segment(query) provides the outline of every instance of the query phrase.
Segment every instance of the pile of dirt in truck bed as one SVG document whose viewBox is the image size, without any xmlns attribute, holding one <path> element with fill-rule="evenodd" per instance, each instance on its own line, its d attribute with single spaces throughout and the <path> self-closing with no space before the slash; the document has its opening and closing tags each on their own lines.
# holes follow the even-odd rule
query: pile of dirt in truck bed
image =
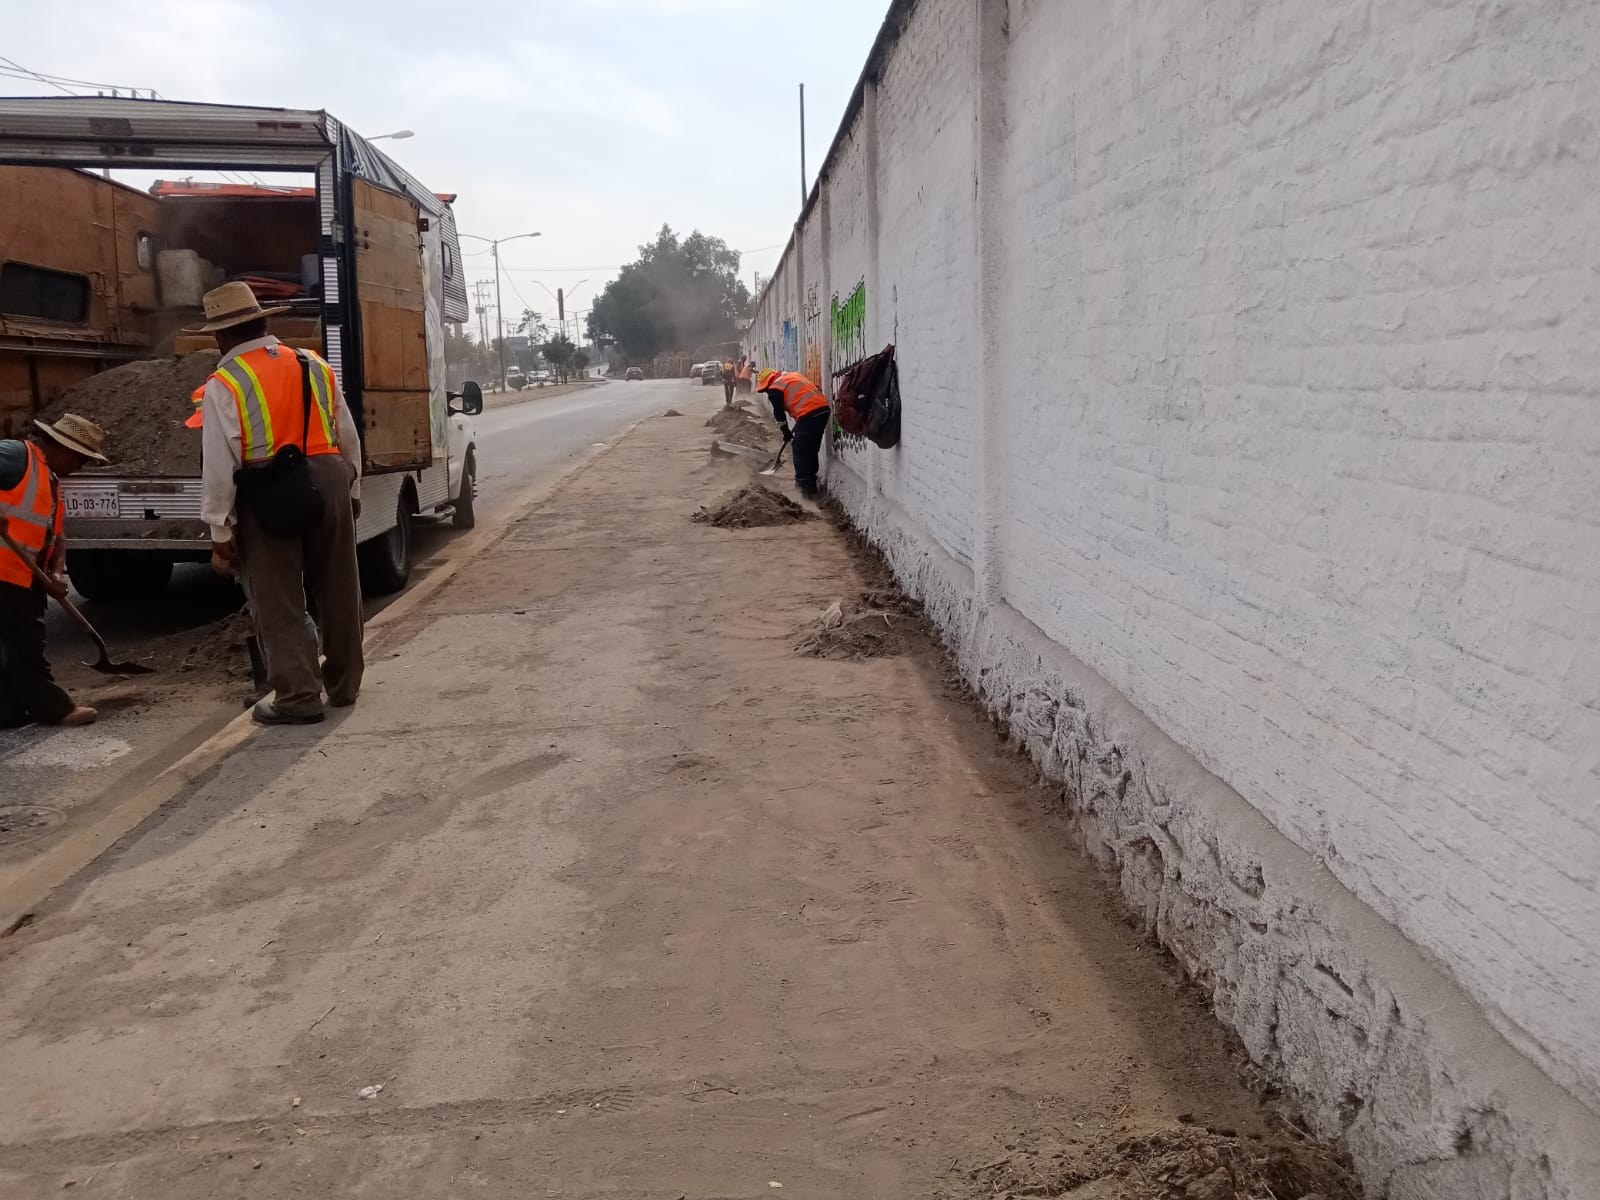
<svg viewBox="0 0 1600 1200">
<path fill-rule="evenodd" d="M 706 426 L 716 432 L 720 439 L 736 445 L 757 449 L 770 449 L 775 447 L 779 439 L 776 424 L 770 421 L 762 421 L 742 402 L 737 402 L 732 406 L 723 408 L 706 421 Z"/>
<path fill-rule="evenodd" d="M 94 421 L 106 431 L 106 453 L 113 466 L 122 472 L 139 475 L 199 475 L 201 468 L 201 430 L 185 428 L 184 422 L 193 414 L 192 393 L 216 368 L 220 355 L 212 349 L 176 358 L 138 360 L 98 374 L 71 387 L 46 408 L 42 416 L 49 421 L 69 411 Z"/>
<path fill-rule="evenodd" d="M 692 521 L 720 528 L 746 528 L 783 525 L 814 519 L 815 515 L 788 497 L 753 482 L 729 494 L 710 507 L 701 509 L 693 514 Z"/>
<path fill-rule="evenodd" d="M 1069 1196 L 1086 1200 L 1361 1200 L 1361 1188 L 1345 1157 L 1327 1144 L 1302 1139 L 1242 1136 L 1192 1126 L 1176 1125 L 1137 1130 L 1120 1129 L 1078 1139 L 1051 1133 L 1035 1141 L 1019 1140 L 998 1159 L 965 1172 L 966 1181 L 955 1194 L 967 1197 Z"/>
<path fill-rule="evenodd" d="M 853 599 L 835 601 L 816 621 L 801 630 L 795 642 L 795 651 L 803 656 L 850 660 L 895 656 L 907 651 L 919 631 L 920 605 L 894 588 L 865 590 Z"/>
</svg>

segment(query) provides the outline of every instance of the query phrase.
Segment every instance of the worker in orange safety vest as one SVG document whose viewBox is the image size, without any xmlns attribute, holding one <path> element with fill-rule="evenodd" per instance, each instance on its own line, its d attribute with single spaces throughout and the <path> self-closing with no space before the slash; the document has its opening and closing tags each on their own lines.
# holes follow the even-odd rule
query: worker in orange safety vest
<svg viewBox="0 0 1600 1200">
<path fill-rule="evenodd" d="M 68 413 L 52 423 L 38 421 L 26 440 L 0 440 L 0 527 L 6 534 L 0 542 L 0 729 L 35 721 L 43 724 L 86 725 L 96 720 L 96 709 L 78 704 L 55 682 L 46 654 L 45 608 L 48 596 L 59 599 L 67 595 L 63 509 L 58 479 L 72 474 L 89 461 L 105 462 L 102 428 L 84 418 Z M 48 582 L 40 581 L 32 568 L 35 564 L 45 572 Z"/>
<path fill-rule="evenodd" d="M 813 498 L 817 495 L 820 448 L 828 425 L 829 404 L 821 389 L 807 377 L 798 373 L 763 369 L 759 375 L 755 387 L 767 396 L 785 441 L 793 443 L 793 461 L 796 484 L 802 496 Z M 787 422 L 790 418 L 795 422 L 792 432 Z"/>
<path fill-rule="evenodd" d="M 203 433 L 201 515 L 211 528 L 213 566 L 220 571 L 238 570 L 256 623 L 273 697 L 256 703 L 252 718 L 262 724 L 309 724 L 324 720 L 323 689 L 334 707 L 355 704 L 363 676 L 362 607 L 357 568 L 355 521 L 359 514 L 360 442 L 355 423 L 331 366 L 315 353 L 290 347 L 268 332 L 267 319 L 286 308 L 263 309 L 248 285 L 235 280 L 204 296 L 206 322 L 193 332 L 213 332 L 222 353 L 218 366 L 204 387 L 200 416 Z M 299 452 L 314 506 L 287 520 L 286 494 L 269 483 Z M 314 631 L 307 623 L 307 591 L 315 598 L 317 619 Z"/>
</svg>

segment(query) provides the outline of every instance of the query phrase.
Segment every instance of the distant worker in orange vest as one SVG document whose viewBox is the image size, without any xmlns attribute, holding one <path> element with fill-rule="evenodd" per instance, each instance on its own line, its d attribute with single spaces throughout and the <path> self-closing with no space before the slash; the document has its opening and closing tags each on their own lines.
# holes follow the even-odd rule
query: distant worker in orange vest
<svg viewBox="0 0 1600 1200">
<path fill-rule="evenodd" d="M 817 495 L 820 447 L 828 425 L 829 404 L 820 388 L 809 379 L 796 372 L 780 372 L 765 368 L 758 376 L 756 388 L 768 397 L 785 441 L 793 443 L 793 461 L 796 484 L 802 496 L 813 498 Z M 792 433 L 786 418 L 794 418 Z"/>
<path fill-rule="evenodd" d="M 753 370 L 753 361 L 747 355 L 741 355 L 736 380 L 740 392 L 748 392 L 752 390 L 753 382 L 752 374 Z"/>
<path fill-rule="evenodd" d="M 0 729 L 32 722 L 84 726 L 96 720 L 96 709 L 76 704 L 56 682 L 46 655 L 45 611 L 48 597 L 60 599 L 68 593 L 63 574 L 66 548 L 59 480 L 79 470 L 88 461 L 107 462 L 102 450 L 104 434 L 98 424 L 69 413 L 50 424 L 38 420 L 26 440 L 0 440 L 0 526 L 7 540 L 0 540 Z M 40 582 L 30 563 L 42 569 L 50 582 Z"/>
<path fill-rule="evenodd" d="M 202 518 L 211 526 L 213 566 L 220 571 L 238 570 L 257 625 L 273 696 L 254 705 L 253 718 L 261 724 L 311 724 L 324 720 L 322 689 L 335 707 L 354 705 L 363 679 L 362 612 L 356 555 L 361 450 L 357 428 L 332 368 L 318 354 L 289 347 L 267 332 L 267 319 L 288 308 L 262 309 L 249 285 L 231 281 L 204 296 L 205 323 L 192 332 L 213 332 L 223 356 L 203 392 Z M 306 620 L 308 590 L 315 599 L 324 662 L 319 671 L 317 638 Z M 300 472 L 288 470 L 301 453 Z"/>
<path fill-rule="evenodd" d="M 725 399 L 725 407 L 731 407 L 734 395 L 736 380 L 736 368 L 732 358 L 724 358 L 721 363 L 721 379 L 724 387 Z"/>
</svg>

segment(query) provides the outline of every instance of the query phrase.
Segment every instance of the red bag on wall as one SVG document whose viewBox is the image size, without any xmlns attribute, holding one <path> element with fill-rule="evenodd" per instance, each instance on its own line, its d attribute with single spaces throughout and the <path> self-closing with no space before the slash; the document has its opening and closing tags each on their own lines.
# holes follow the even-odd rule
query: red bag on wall
<svg viewBox="0 0 1600 1200">
<path fill-rule="evenodd" d="M 900 431 L 900 402 L 894 344 L 888 344 L 883 351 L 866 358 L 836 375 L 834 418 L 844 432 L 866 437 L 881 448 L 889 448 L 898 443 Z"/>
</svg>

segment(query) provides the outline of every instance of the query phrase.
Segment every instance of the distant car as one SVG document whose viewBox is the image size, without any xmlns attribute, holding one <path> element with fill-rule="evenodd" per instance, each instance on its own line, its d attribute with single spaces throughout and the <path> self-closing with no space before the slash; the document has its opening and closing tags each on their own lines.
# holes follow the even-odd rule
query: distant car
<svg viewBox="0 0 1600 1200">
<path fill-rule="evenodd" d="M 528 381 L 526 376 L 520 368 L 514 367 L 508 370 L 505 381 L 506 385 L 509 389 L 520 391 L 525 387 Z"/>
<path fill-rule="evenodd" d="M 701 371 L 701 381 L 703 386 L 720 382 L 721 376 L 721 362 L 713 360 L 704 364 Z"/>
<path fill-rule="evenodd" d="M 706 364 L 703 362 L 696 362 L 689 368 L 688 378 L 700 378 Z"/>
<path fill-rule="evenodd" d="M 643 381 L 645 377 L 642 368 L 635 366 L 628 367 L 625 373 L 625 381 Z"/>
<path fill-rule="evenodd" d="M 535 370 L 528 375 L 528 381 L 530 384 L 543 385 L 550 382 L 552 378 L 551 373 L 547 370 Z"/>
</svg>

